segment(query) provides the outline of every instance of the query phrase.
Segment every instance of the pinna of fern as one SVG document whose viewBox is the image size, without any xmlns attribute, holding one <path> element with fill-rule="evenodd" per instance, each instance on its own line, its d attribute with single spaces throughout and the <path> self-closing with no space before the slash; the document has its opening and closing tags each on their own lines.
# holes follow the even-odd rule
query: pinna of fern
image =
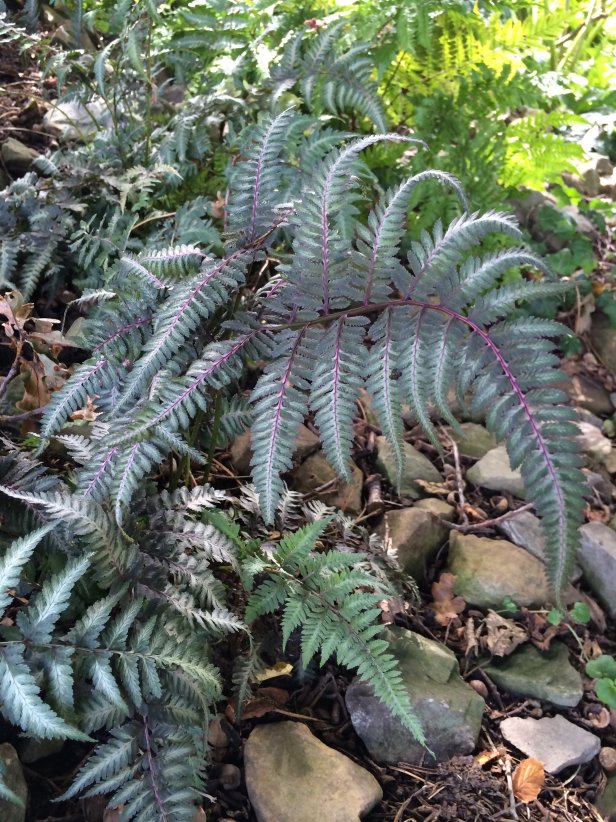
<svg viewBox="0 0 616 822">
<path fill-rule="evenodd" d="M 551 281 L 543 261 L 518 246 L 485 253 L 481 242 L 496 232 L 520 241 L 521 234 L 513 217 L 496 212 L 470 213 L 460 182 L 439 170 L 416 174 L 384 194 L 364 219 L 358 172 L 359 152 L 379 142 L 418 143 L 400 135 L 374 135 L 350 141 L 332 150 L 304 181 L 288 212 L 289 187 L 276 185 L 288 135 L 293 117 L 286 111 L 261 128 L 246 161 L 235 166 L 234 179 L 246 175 L 229 200 L 229 223 L 234 229 L 225 258 L 203 258 L 197 273 L 175 282 L 156 269 L 156 276 L 167 284 L 150 303 L 152 319 L 144 349 L 129 368 L 117 371 L 114 406 L 100 419 L 110 426 L 99 453 L 122 453 L 165 429 L 182 433 L 197 413 L 210 417 L 213 390 L 229 396 L 249 361 L 265 363 L 252 394 L 252 470 L 265 520 L 272 521 L 283 486 L 281 475 L 290 468 L 296 433 L 306 414 L 314 413 L 326 457 L 341 476 L 348 478 L 355 402 L 362 385 L 370 392 L 381 428 L 393 446 L 400 476 L 403 466 L 401 403 L 407 403 L 435 444 L 434 416 L 456 425 L 449 407 L 450 388 L 471 404 L 474 415 L 484 414 L 488 428 L 506 442 L 511 464 L 521 469 L 528 497 L 534 502 L 546 529 L 548 574 L 558 600 L 572 565 L 581 513 L 581 476 L 574 413 L 565 405 L 552 339 L 565 331 L 557 322 L 515 316 L 519 302 L 562 292 L 563 283 Z M 283 212 L 293 244 L 276 284 L 243 302 L 242 311 L 209 338 L 213 314 L 241 288 L 252 261 L 267 254 Z M 426 179 L 435 179 L 457 193 L 464 211 L 447 226 L 437 222 L 431 233 L 422 230 L 403 260 L 400 249 L 405 236 L 409 196 Z M 501 275 L 512 266 L 530 266 L 546 273 L 544 280 L 501 284 Z M 56 432 L 62 420 L 60 396 L 42 425 L 46 437 Z M 191 338 L 201 340 L 197 355 L 191 358 Z M 62 390 L 69 396 L 79 375 Z M 152 261 L 138 263 L 152 272 Z M 173 252 L 165 265 L 173 266 Z"/>
</svg>

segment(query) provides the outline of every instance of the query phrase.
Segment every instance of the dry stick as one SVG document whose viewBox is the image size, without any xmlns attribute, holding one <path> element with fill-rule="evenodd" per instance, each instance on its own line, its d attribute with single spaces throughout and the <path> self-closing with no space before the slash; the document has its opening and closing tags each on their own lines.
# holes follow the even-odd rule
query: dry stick
<svg viewBox="0 0 616 822">
<path fill-rule="evenodd" d="M 20 363 L 20 350 L 16 355 L 14 360 L 9 371 L 0 386 L 0 400 L 4 396 L 10 382 L 17 373 L 18 364 Z"/>
<path fill-rule="evenodd" d="M 464 527 L 469 527 L 469 520 L 466 511 L 466 504 L 464 492 L 464 483 L 460 463 L 459 452 L 457 444 L 451 437 L 449 437 L 455 464 L 455 472 L 459 501 L 459 505 Z"/>
<path fill-rule="evenodd" d="M 505 513 L 495 518 L 486 520 L 480 523 L 472 524 L 457 524 L 449 522 L 437 516 L 437 518 L 441 524 L 451 529 L 466 533 L 477 531 L 494 526 L 522 512 L 530 510 L 534 507 L 532 503 L 528 503 L 516 509 Z"/>
<path fill-rule="evenodd" d="M 39 408 L 28 411 L 20 414 L 10 415 L 0 415 L 0 423 L 16 421 L 33 417 L 41 414 L 44 412 L 45 406 Z"/>
</svg>

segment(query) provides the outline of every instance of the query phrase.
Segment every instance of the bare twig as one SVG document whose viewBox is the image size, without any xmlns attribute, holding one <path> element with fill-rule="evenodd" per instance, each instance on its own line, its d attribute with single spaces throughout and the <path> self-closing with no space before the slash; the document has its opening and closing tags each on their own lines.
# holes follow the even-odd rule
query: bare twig
<svg viewBox="0 0 616 822">
<path fill-rule="evenodd" d="M 455 468 L 455 475 L 458 494 L 458 505 L 463 522 L 463 527 L 469 527 L 469 521 L 466 509 L 466 504 L 464 490 L 465 485 L 461 469 L 459 453 L 457 444 L 453 438 L 449 437 L 453 455 Z"/>
<path fill-rule="evenodd" d="M 9 371 L 4 379 L 0 385 L 0 400 L 4 396 L 10 382 L 15 376 L 17 373 L 18 366 L 20 362 L 20 351 L 18 351 L 13 362 Z"/>
<path fill-rule="evenodd" d="M 468 533 L 481 530 L 487 528 L 492 527 L 524 511 L 530 510 L 534 507 L 532 503 L 528 503 L 516 509 L 507 512 L 500 516 L 486 520 L 480 523 L 470 524 L 467 519 L 466 524 L 458 524 L 449 522 L 439 517 L 439 522 L 448 528 L 459 531 L 463 533 Z"/>
</svg>

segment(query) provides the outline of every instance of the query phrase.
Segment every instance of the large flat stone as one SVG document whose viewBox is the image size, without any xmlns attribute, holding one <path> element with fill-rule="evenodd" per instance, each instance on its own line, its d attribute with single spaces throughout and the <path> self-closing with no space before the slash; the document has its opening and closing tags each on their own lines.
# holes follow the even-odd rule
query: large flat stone
<svg viewBox="0 0 616 822">
<path fill-rule="evenodd" d="M 601 745 L 598 737 L 558 715 L 552 718 L 545 717 L 538 720 L 530 718 L 510 717 L 501 722 L 500 729 L 505 739 L 528 756 L 538 759 L 549 773 L 556 774 L 568 767 L 587 762 L 599 753 Z"/>
<path fill-rule="evenodd" d="M 528 511 L 520 511 L 497 525 L 497 529 L 511 542 L 525 549 L 545 564 L 545 535 L 540 519 Z M 578 580 L 582 574 L 579 565 L 575 565 L 571 577 L 572 581 Z"/>
<path fill-rule="evenodd" d="M 500 446 L 489 451 L 474 465 L 466 473 L 466 479 L 475 485 L 497 492 L 508 492 L 517 497 L 524 498 L 525 491 L 520 471 L 511 469 L 508 455 L 505 446 Z"/>
<path fill-rule="evenodd" d="M 363 475 L 360 469 L 352 462 L 351 467 L 351 483 L 346 483 L 339 479 L 337 474 L 327 461 L 321 451 L 308 457 L 293 473 L 293 484 L 296 489 L 304 494 L 311 493 L 323 488 L 323 490 L 318 491 L 318 496 L 325 504 L 350 513 L 358 513 L 361 509 L 361 498 L 363 483 Z"/>
<path fill-rule="evenodd" d="M 448 429 L 448 434 L 457 442 L 459 453 L 463 456 L 475 459 L 479 459 L 483 457 L 497 446 L 495 437 L 483 426 L 479 424 L 470 422 L 460 424 L 462 435 L 452 429 Z"/>
<path fill-rule="evenodd" d="M 257 726 L 249 736 L 244 749 L 245 774 L 247 791 L 258 822 L 356 822 L 380 802 L 382 795 L 380 785 L 372 775 L 347 757 L 318 740 L 304 724 L 286 721 Z"/>
<path fill-rule="evenodd" d="M 551 594 L 543 563 L 521 548 L 505 540 L 496 540 L 453 532 L 450 534 L 447 570 L 456 576 L 454 593 L 463 597 L 467 603 L 483 608 L 498 608 L 505 597 L 511 597 L 518 605 L 532 608 L 542 606 L 551 601 Z"/>
<path fill-rule="evenodd" d="M 579 564 L 589 585 L 612 617 L 616 617 L 616 532 L 604 524 L 597 522 L 590 522 L 580 527 L 580 547 L 577 558 Z"/>
<path fill-rule="evenodd" d="M 16 750 L 8 743 L 1 743 L 0 748 L 0 760 L 2 767 L 1 779 L 8 789 L 12 791 L 21 800 L 22 806 L 4 799 L 0 799 L 0 822 L 23 822 L 26 818 L 26 810 L 28 791 L 20 762 Z"/>
<path fill-rule="evenodd" d="M 383 537 L 387 536 L 391 540 L 392 546 L 396 551 L 399 564 L 406 574 L 411 575 L 420 585 L 426 581 L 426 571 L 428 565 L 440 546 L 446 541 L 449 529 L 440 523 L 429 511 L 413 507 L 389 511 L 385 514 L 384 521 L 379 531 Z"/>
<path fill-rule="evenodd" d="M 525 696 L 548 701 L 557 706 L 566 707 L 576 707 L 583 695 L 583 688 L 580 674 L 570 663 L 567 647 L 561 643 L 555 642 L 547 652 L 541 652 L 529 644 L 518 649 L 502 661 L 488 666 L 484 669 L 498 686 L 515 695 Z"/>
<path fill-rule="evenodd" d="M 356 678 L 347 689 L 346 701 L 353 725 L 374 759 L 382 763 L 394 763 L 400 761 L 419 764 L 446 760 L 455 755 L 463 755 L 472 752 L 477 742 L 485 701 L 460 678 L 457 660 L 454 654 L 444 646 L 410 631 L 397 627 L 385 632 L 392 652 L 399 662 L 404 682 L 414 711 L 425 733 L 427 745 L 433 753 L 434 758 L 374 695 L 370 686 Z"/>
<path fill-rule="evenodd" d="M 440 483 L 444 481 L 443 477 L 427 457 L 408 443 L 403 443 L 403 448 L 405 463 L 399 488 L 393 449 L 386 437 L 380 436 L 377 440 L 377 468 L 389 482 L 392 486 L 396 487 L 400 495 L 414 499 L 424 496 L 424 492 L 417 484 L 417 480 L 421 480 L 436 483 Z"/>
</svg>

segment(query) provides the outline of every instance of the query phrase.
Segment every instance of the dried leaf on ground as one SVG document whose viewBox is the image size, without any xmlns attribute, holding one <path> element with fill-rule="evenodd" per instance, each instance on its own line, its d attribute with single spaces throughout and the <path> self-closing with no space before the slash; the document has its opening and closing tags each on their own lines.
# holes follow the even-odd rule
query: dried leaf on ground
<svg viewBox="0 0 616 822">
<path fill-rule="evenodd" d="M 539 650 L 549 650 L 552 641 L 559 633 L 568 630 L 561 626 L 555 626 L 548 622 L 545 615 L 530 611 L 526 608 L 520 608 L 521 620 L 525 623 L 532 642 Z"/>
<path fill-rule="evenodd" d="M 524 628 L 518 625 L 512 620 L 504 618 L 495 612 L 490 610 L 485 620 L 487 634 L 485 642 L 489 651 L 495 656 L 507 656 L 521 644 L 525 642 L 528 638 L 528 633 Z"/>
<path fill-rule="evenodd" d="M 434 612 L 436 621 L 441 625 L 446 626 L 452 620 L 457 618 L 464 610 L 466 606 L 465 600 L 460 596 L 454 596 L 453 589 L 456 579 L 455 575 L 446 572 L 440 575 L 439 580 L 433 583 L 431 589 L 432 596 L 434 600 L 430 607 Z"/>
<path fill-rule="evenodd" d="M 506 754 L 506 749 L 503 747 L 498 747 L 491 750 L 486 750 L 481 752 L 474 757 L 476 763 L 483 767 L 494 759 L 502 756 Z"/>
<path fill-rule="evenodd" d="M 416 485 L 422 489 L 426 494 L 430 495 L 447 496 L 451 490 L 451 486 L 447 483 L 436 483 L 419 479 L 414 481 Z"/>
<path fill-rule="evenodd" d="M 465 631 L 466 646 L 464 652 L 466 656 L 477 652 L 479 647 L 477 635 L 473 618 L 469 617 L 466 622 Z"/>
<path fill-rule="evenodd" d="M 242 719 L 252 719 L 259 718 L 271 712 L 283 708 L 289 699 L 289 694 L 286 690 L 272 687 L 260 688 L 255 697 L 249 700 L 242 713 Z"/>
<path fill-rule="evenodd" d="M 406 616 L 406 603 L 402 600 L 398 598 L 392 598 L 388 599 L 383 599 L 378 603 L 381 610 L 381 622 L 384 624 L 394 624 L 397 616 Z"/>
<path fill-rule="evenodd" d="M 512 776 L 512 780 L 514 796 L 520 801 L 527 803 L 535 801 L 543 787 L 545 779 L 545 772 L 542 763 L 533 758 L 529 758 L 520 762 L 516 768 Z"/>
<path fill-rule="evenodd" d="M 292 665 L 283 661 L 279 661 L 272 666 L 261 671 L 256 674 L 255 679 L 256 682 L 260 682 L 281 676 L 291 675 L 293 669 Z"/>
</svg>

